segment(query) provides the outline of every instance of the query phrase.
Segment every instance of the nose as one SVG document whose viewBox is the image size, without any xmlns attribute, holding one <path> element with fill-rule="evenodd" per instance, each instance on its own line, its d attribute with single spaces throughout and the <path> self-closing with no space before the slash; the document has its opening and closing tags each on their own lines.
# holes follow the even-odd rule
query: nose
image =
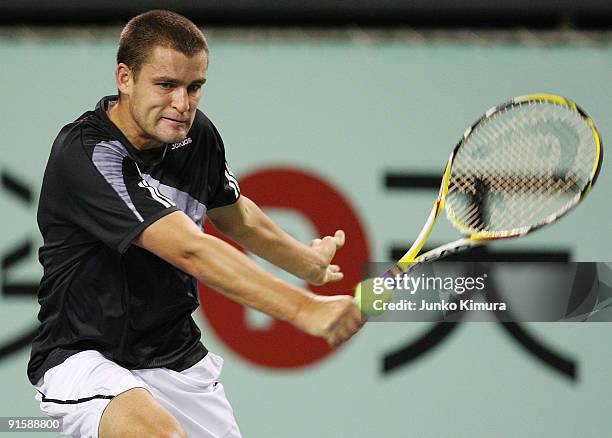
<svg viewBox="0 0 612 438">
<path fill-rule="evenodd" d="M 180 114 L 187 112 L 190 108 L 190 104 L 188 91 L 184 88 L 178 86 L 174 91 L 172 104 L 173 108 L 177 110 Z"/>
</svg>

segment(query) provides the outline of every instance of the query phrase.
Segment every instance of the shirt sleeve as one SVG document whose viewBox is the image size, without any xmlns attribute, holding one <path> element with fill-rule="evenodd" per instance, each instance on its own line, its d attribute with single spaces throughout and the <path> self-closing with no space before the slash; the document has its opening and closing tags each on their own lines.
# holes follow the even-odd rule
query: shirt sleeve
<svg viewBox="0 0 612 438">
<path fill-rule="evenodd" d="M 172 200 L 160 193 L 157 187 L 152 186 L 143 178 L 137 165 L 128 154 L 126 149 L 119 141 L 102 141 L 88 148 L 74 147 L 60 158 L 57 167 L 67 199 L 66 219 L 76 224 L 112 248 L 121 253 L 126 251 L 134 239 L 152 223 L 171 212 L 179 210 Z"/>
<path fill-rule="evenodd" d="M 215 159 L 211 160 L 211 164 L 216 166 L 216 169 L 209 169 L 210 175 L 219 175 L 215 185 L 217 189 L 214 193 L 207 207 L 211 209 L 232 204 L 236 202 L 240 196 L 240 188 L 237 179 L 231 170 L 226 160 L 224 144 L 219 133 L 214 125 L 209 121 L 214 139 L 215 143 L 216 156 Z"/>
</svg>

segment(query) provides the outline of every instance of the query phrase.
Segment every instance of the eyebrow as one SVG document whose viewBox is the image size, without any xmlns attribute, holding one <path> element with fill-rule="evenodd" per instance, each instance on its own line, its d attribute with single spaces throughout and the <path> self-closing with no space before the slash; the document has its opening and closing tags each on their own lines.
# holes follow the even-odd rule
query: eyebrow
<svg viewBox="0 0 612 438">
<path fill-rule="evenodd" d="M 174 78 L 167 76 L 161 76 L 159 77 L 155 77 L 153 78 L 153 82 L 164 82 L 177 84 L 181 83 L 181 81 L 175 78 Z M 206 82 L 206 78 L 202 77 L 191 82 L 191 84 L 198 83 L 203 84 Z"/>
</svg>

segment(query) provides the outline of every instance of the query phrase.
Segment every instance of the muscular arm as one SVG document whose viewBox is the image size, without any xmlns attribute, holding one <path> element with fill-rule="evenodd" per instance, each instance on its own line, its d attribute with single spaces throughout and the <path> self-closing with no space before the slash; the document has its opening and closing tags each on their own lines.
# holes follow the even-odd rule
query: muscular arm
<svg viewBox="0 0 612 438">
<path fill-rule="evenodd" d="M 342 278 L 338 267 L 329 263 L 335 252 L 344 242 L 344 234 L 340 232 L 334 237 L 327 237 L 323 239 L 316 239 L 310 246 L 306 246 L 278 227 L 253 201 L 242 195 L 237 202 L 228 206 L 217 208 L 208 212 L 208 216 L 219 230 L 245 248 L 288 272 L 313 284 L 322 284 L 328 281 L 336 281 Z"/>
<path fill-rule="evenodd" d="M 182 270 L 223 292 L 231 298 L 241 303 L 261 311 L 275 318 L 287 321 L 310 334 L 323 337 L 332 345 L 337 345 L 351 337 L 362 326 L 361 313 L 350 296 L 319 296 L 293 286 L 274 277 L 262 269 L 248 257 L 221 240 L 203 233 L 184 213 L 176 211 L 158 220 L 144 230 L 134 243 L 148 250 Z"/>
</svg>

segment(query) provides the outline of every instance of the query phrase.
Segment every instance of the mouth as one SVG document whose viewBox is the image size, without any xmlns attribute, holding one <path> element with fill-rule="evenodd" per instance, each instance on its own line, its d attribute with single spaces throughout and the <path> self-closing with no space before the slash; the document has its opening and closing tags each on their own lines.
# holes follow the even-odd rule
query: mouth
<svg viewBox="0 0 612 438">
<path fill-rule="evenodd" d="M 166 117 L 164 117 L 160 118 L 172 124 L 179 125 L 183 125 L 187 124 L 189 120 L 187 119 L 178 119 Z"/>
</svg>

